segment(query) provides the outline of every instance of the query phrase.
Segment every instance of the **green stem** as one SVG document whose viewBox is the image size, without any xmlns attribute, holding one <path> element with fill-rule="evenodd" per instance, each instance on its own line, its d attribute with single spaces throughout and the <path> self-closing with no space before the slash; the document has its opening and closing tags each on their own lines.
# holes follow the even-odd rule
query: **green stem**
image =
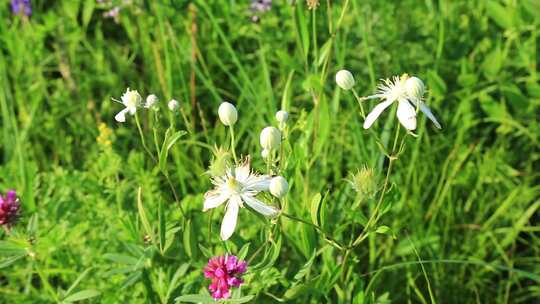
<svg viewBox="0 0 540 304">
<path fill-rule="evenodd" d="M 330 236 L 326 234 L 320 226 L 314 224 L 299 218 L 283 212 L 280 214 L 292 220 L 311 226 L 323 235 L 326 241 L 331 245 L 335 247 L 340 250 L 344 250 L 349 246 L 345 246 L 341 244 L 336 240 Z"/>
<path fill-rule="evenodd" d="M 144 134 L 140 123 L 138 114 L 136 112 L 135 117 L 136 124 L 139 132 L 143 147 L 152 159 L 152 160 L 156 161 L 156 159 L 146 144 L 146 142 Z"/>
<path fill-rule="evenodd" d="M 397 126 L 391 154 L 388 158 L 389 162 L 382 191 L 376 206 L 369 219 L 362 231 L 355 241 L 353 242 L 352 247 L 354 247 L 361 243 L 367 236 L 368 229 L 369 229 L 373 222 L 376 218 L 380 208 L 384 200 L 385 195 L 388 187 L 389 181 L 389 177 L 393 167 L 393 163 L 395 159 L 396 159 L 394 155 L 399 135 L 400 128 L 400 124 L 398 122 Z"/>
<path fill-rule="evenodd" d="M 231 149 L 233 157 L 235 163 L 237 163 L 237 158 L 235 150 L 235 137 L 234 130 L 233 126 L 229 126 L 230 135 L 231 139 Z"/>
<path fill-rule="evenodd" d="M 352 88 L 352 91 L 360 107 L 362 118 L 365 119 L 365 112 L 363 108 L 362 102 L 367 99 L 360 97 L 354 88 Z"/>
</svg>

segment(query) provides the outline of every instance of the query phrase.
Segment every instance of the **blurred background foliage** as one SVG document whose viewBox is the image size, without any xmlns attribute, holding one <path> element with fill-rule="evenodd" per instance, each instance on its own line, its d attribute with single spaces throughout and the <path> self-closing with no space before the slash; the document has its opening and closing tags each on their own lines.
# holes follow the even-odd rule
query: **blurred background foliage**
<svg viewBox="0 0 540 304">
<path fill-rule="evenodd" d="M 201 144 L 225 145 L 227 132 L 217 119 L 217 107 L 222 100 L 234 101 L 239 111 L 238 134 L 240 155 L 252 154 L 255 169 L 264 170 L 257 136 L 264 125 L 275 124 L 273 114 L 282 107 L 291 113 L 285 174 L 291 186 L 288 212 L 318 224 L 343 244 L 359 233 L 375 202 L 359 199 L 346 179 L 364 165 L 372 166 L 381 180 L 385 164 L 378 148 L 364 129 L 354 96 L 337 88 L 332 77 L 341 67 L 353 71 L 360 94 L 372 94 L 379 78 L 408 73 L 424 79 L 428 88 L 427 100 L 444 127 L 440 132 L 421 118 L 417 138 L 409 138 L 391 177 L 392 187 L 378 231 L 353 251 L 353 266 L 342 271 L 343 254 L 325 243 L 311 227 L 281 219 L 281 232 L 253 261 L 242 292 L 257 297 L 246 299 L 254 302 L 337 303 L 437 302 L 442 303 L 532 303 L 540 298 L 539 153 L 540 86 L 538 73 L 540 1 L 532 0 L 433 1 L 323 1 L 311 11 L 303 1 L 274 1 L 272 9 L 253 18 L 248 1 L 132 1 L 122 5 L 117 18 L 104 17 L 111 7 L 94 1 L 32 1 L 33 13 L 29 18 L 13 15 L 6 0 L 0 7 L 1 189 L 18 189 L 23 206 L 23 218 L 10 236 L 0 234 L 0 303 L 94 302 L 99 303 L 172 303 L 178 295 L 200 293 L 206 286 L 201 270 L 209 255 L 247 250 L 249 257 L 268 240 L 276 225 L 244 213 L 236 233 L 226 246 L 217 237 L 222 211 L 202 214 L 202 194 L 212 186 L 206 173 L 213 154 Z M 166 127 L 189 131 L 171 150 L 167 169 L 188 217 L 183 216 L 162 174 L 144 154 L 133 119 L 121 125 L 112 119 L 120 107 L 110 97 L 118 98 L 128 87 L 160 96 L 160 137 Z M 372 130 L 387 139 L 394 120 L 388 112 Z M 182 115 L 172 115 L 165 106 L 172 97 L 181 102 Z M 150 115 L 142 113 L 144 130 L 150 134 Z"/>
</svg>

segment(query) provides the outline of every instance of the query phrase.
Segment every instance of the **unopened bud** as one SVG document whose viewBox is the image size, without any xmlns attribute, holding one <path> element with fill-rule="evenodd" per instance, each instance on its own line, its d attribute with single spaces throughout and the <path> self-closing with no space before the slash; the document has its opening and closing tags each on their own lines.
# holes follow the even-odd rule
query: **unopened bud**
<svg viewBox="0 0 540 304">
<path fill-rule="evenodd" d="M 277 176 L 273 178 L 272 178 L 270 182 L 269 189 L 271 194 L 278 198 L 282 198 L 283 197 L 287 194 L 289 187 L 287 182 L 286 179 L 281 176 Z"/>
<path fill-rule="evenodd" d="M 281 133 L 277 128 L 273 127 L 270 126 L 265 128 L 261 131 L 260 138 L 260 144 L 264 150 L 265 149 L 271 150 L 279 148 L 279 147 L 281 143 Z"/>
<path fill-rule="evenodd" d="M 350 90 L 354 86 L 355 82 L 353 75 L 347 70 L 341 70 L 336 73 L 336 82 L 339 87 L 345 90 Z"/>
<path fill-rule="evenodd" d="M 219 117 L 222 123 L 226 126 L 231 126 L 235 124 L 237 120 L 238 116 L 237 111 L 234 105 L 228 102 L 224 102 L 219 106 L 218 113 Z"/>
</svg>

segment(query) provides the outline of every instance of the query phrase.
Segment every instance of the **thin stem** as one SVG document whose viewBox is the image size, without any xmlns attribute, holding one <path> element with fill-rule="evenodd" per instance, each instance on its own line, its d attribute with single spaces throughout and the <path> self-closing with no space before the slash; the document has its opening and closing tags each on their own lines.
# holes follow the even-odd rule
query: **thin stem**
<svg viewBox="0 0 540 304">
<path fill-rule="evenodd" d="M 366 98 L 360 97 L 354 88 L 352 88 L 353 95 L 354 95 L 360 107 L 362 118 L 366 119 L 365 118 L 365 112 L 363 108 L 362 101 L 366 100 Z"/>
<path fill-rule="evenodd" d="M 398 122 L 397 126 L 391 154 L 388 158 L 389 162 L 382 191 L 376 206 L 369 219 L 362 231 L 355 241 L 353 242 L 352 247 L 354 247 L 361 243 L 367 236 L 367 232 L 370 227 L 372 223 L 377 217 L 377 215 L 382 204 L 387 190 L 389 181 L 389 177 L 393 167 L 393 163 L 396 159 L 394 155 L 399 135 L 400 128 L 400 124 Z"/>
<path fill-rule="evenodd" d="M 234 161 L 237 163 L 237 158 L 235 150 L 235 137 L 234 130 L 233 126 L 229 126 L 230 135 L 231 139 L 231 149 Z"/>
<path fill-rule="evenodd" d="M 314 228 L 323 235 L 326 241 L 333 246 L 340 250 L 343 250 L 348 247 L 341 244 L 336 240 L 330 236 L 326 234 L 320 226 L 314 224 L 299 218 L 283 212 L 280 214 L 292 220 L 311 226 Z"/>
<path fill-rule="evenodd" d="M 154 161 L 156 161 L 156 159 L 146 144 L 146 142 L 144 134 L 140 123 L 138 114 L 136 112 L 135 117 L 135 119 L 136 123 L 142 143 L 143 147 L 145 150 Z"/>
</svg>

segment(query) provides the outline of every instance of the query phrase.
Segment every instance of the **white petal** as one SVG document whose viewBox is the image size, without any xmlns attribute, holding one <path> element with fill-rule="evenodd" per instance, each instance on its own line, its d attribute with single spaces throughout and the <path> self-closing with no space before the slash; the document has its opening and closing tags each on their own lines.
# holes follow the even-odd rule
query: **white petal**
<svg viewBox="0 0 540 304">
<path fill-rule="evenodd" d="M 403 126 L 408 130 L 415 130 L 416 128 L 416 112 L 414 107 L 405 99 L 399 99 L 398 104 L 397 115 L 398 119 Z"/>
<path fill-rule="evenodd" d="M 236 227 L 239 208 L 241 201 L 240 197 L 235 195 L 231 197 L 227 206 L 225 215 L 222 222 L 220 236 L 222 240 L 226 240 L 231 237 Z"/>
<path fill-rule="evenodd" d="M 118 122 L 125 122 L 126 119 L 125 116 L 128 110 L 129 109 L 125 108 L 115 115 L 115 120 Z"/>
<path fill-rule="evenodd" d="M 203 211 L 217 207 L 224 203 L 230 196 L 226 193 L 220 191 L 216 191 L 214 190 L 212 191 L 208 191 L 205 195 L 205 197 Z"/>
<path fill-rule="evenodd" d="M 137 108 L 135 107 L 129 107 L 127 108 L 130 114 L 133 115 L 136 113 Z"/>
<path fill-rule="evenodd" d="M 267 191 L 269 188 L 271 177 L 267 175 L 255 176 L 257 175 L 253 175 L 249 177 L 244 186 L 244 190 L 249 191 Z"/>
<path fill-rule="evenodd" d="M 250 174 L 250 169 L 249 158 L 245 160 L 244 163 L 235 169 L 235 179 L 242 183 L 246 183 Z"/>
<path fill-rule="evenodd" d="M 267 205 L 260 201 L 248 195 L 242 195 L 242 198 L 246 204 L 252 208 L 256 211 L 265 216 L 269 216 L 272 217 L 277 215 L 279 211 L 275 208 L 271 206 Z"/>
<path fill-rule="evenodd" d="M 372 111 L 368 114 L 364 122 L 363 127 L 365 129 L 367 129 L 371 127 L 371 126 L 384 110 L 388 107 L 393 103 L 393 100 L 387 100 L 376 105 Z"/>
<path fill-rule="evenodd" d="M 430 109 L 426 104 L 421 101 L 419 103 L 419 109 L 433 122 L 436 127 L 440 129 L 442 128 L 441 126 L 433 114 Z"/>
</svg>

